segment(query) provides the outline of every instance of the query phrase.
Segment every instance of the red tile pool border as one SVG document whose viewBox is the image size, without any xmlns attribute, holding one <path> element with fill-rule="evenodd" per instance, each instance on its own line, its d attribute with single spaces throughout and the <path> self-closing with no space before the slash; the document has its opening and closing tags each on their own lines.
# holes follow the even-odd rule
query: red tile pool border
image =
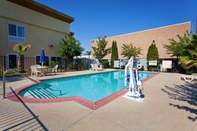
<svg viewBox="0 0 197 131">
<path fill-rule="evenodd" d="M 24 102 L 27 103 L 54 103 L 59 102 L 74 101 L 90 109 L 95 110 L 96 110 L 105 105 L 109 103 L 120 96 L 127 92 L 127 90 L 125 87 L 124 89 L 117 92 L 100 100 L 96 102 L 92 102 L 88 100 L 81 97 L 77 96 L 62 98 L 56 98 L 44 99 L 30 98 L 26 98 L 19 95 L 19 92 L 24 89 L 37 83 L 35 82 L 36 83 L 29 84 L 19 88 L 15 90 L 13 91 L 15 92 L 10 92 L 7 94 L 7 98 L 12 101 L 18 102 L 20 101 L 19 98 Z M 153 75 L 143 80 L 143 82 L 144 82 L 150 79 L 159 73 L 154 73 Z M 41 81 L 36 81 L 39 82 Z"/>
</svg>

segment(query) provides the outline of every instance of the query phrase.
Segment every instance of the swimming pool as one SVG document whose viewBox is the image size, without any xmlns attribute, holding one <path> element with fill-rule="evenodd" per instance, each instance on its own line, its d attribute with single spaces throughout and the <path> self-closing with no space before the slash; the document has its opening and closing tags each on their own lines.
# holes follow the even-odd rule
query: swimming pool
<svg viewBox="0 0 197 131">
<path fill-rule="evenodd" d="M 62 98 L 75 96 L 79 96 L 92 102 L 95 102 L 115 93 L 125 88 L 124 83 L 124 71 L 116 71 L 114 72 L 109 72 L 101 73 L 86 75 L 69 77 L 53 79 L 49 80 L 42 80 L 41 84 L 37 84 L 24 89 L 23 90 L 19 92 L 19 95 L 30 98 L 58 98 Z M 154 73 L 140 72 L 139 72 L 141 77 L 140 79 L 142 80 L 152 75 Z"/>
</svg>

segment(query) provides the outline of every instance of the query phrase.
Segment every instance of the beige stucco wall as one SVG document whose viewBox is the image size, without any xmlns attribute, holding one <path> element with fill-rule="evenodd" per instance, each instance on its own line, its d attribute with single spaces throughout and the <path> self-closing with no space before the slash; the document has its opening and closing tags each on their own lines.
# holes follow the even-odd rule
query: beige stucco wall
<svg viewBox="0 0 197 131">
<path fill-rule="evenodd" d="M 17 42 L 13 42 L 8 40 L 8 24 L 10 23 L 20 25 L 25 27 L 25 37 L 26 41 L 25 41 L 24 45 L 29 44 L 31 44 L 31 48 L 25 53 L 25 56 L 30 57 L 34 57 L 35 55 L 39 55 L 40 51 L 42 47 L 45 49 L 45 54 L 48 56 L 58 56 L 59 41 L 61 41 L 61 40 L 64 35 L 64 33 L 69 33 L 70 31 L 70 26 L 68 23 L 58 20 L 46 15 L 37 12 L 29 9 L 4 0 L 1 0 L 0 9 L 0 46 L 1 44 L 0 52 L 0 56 L 4 56 L 8 53 L 17 53 L 13 51 L 13 47 Z M 49 47 L 48 45 L 53 43 L 54 47 Z"/>
<path fill-rule="evenodd" d="M 169 44 L 169 39 L 173 38 L 173 39 L 177 40 L 177 36 L 178 34 L 182 36 L 185 34 L 187 29 L 190 33 L 190 28 L 191 24 L 190 22 L 186 22 L 184 23 L 176 24 L 168 26 L 141 31 L 127 34 L 120 35 L 118 36 L 114 36 L 106 38 L 106 41 L 108 41 L 108 43 L 106 47 L 107 48 L 112 46 L 112 42 L 113 40 L 117 42 L 118 49 L 119 55 L 119 59 L 126 59 L 121 56 L 122 48 L 121 46 L 124 44 L 128 44 L 132 43 L 134 46 L 142 48 L 142 52 L 141 50 L 142 55 L 139 56 L 140 59 L 145 59 L 147 54 L 148 48 L 152 43 L 154 39 L 158 49 L 160 58 L 170 58 L 170 56 L 166 54 L 166 50 L 163 48 L 163 44 Z M 92 40 L 92 46 L 96 46 L 96 40 Z M 105 59 L 109 59 L 111 58 L 111 54 L 110 54 L 103 58 Z M 93 50 L 92 51 L 93 53 Z"/>
</svg>

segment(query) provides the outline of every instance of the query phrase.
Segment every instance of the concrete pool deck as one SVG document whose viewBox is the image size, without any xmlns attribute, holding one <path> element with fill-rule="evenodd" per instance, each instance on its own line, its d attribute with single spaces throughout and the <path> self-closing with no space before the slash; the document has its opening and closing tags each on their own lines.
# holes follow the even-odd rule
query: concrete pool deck
<svg viewBox="0 0 197 131">
<path fill-rule="evenodd" d="M 159 74 L 145 82 L 144 83 L 144 90 L 145 100 L 141 103 L 125 98 L 121 96 L 102 107 L 96 110 L 92 110 L 84 106 L 73 101 L 54 103 L 30 103 L 14 102 L 7 99 L 2 99 L 2 79 L 0 79 L 0 130 L 18 130 L 22 129 L 33 130 L 66 131 L 195 131 L 197 123 L 197 85 L 193 82 L 186 82 L 180 79 L 182 74 L 172 73 L 159 73 Z M 16 89 L 33 82 L 25 78 L 19 77 L 8 77 L 6 83 L 6 93 L 11 92 L 10 87 Z M 78 74 L 83 74 L 96 73 L 93 71 L 79 71 L 75 72 L 68 72 L 59 74 L 54 76 L 38 77 L 30 77 L 37 79 L 42 79 L 66 76 L 70 76 Z"/>
</svg>

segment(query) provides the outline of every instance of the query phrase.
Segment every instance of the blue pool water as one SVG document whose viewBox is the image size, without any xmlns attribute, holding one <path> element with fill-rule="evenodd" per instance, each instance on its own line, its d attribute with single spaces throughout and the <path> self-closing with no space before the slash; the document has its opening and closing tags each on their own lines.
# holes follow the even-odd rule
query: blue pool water
<svg viewBox="0 0 197 131">
<path fill-rule="evenodd" d="M 109 72 L 94 74 L 79 76 L 77 76 L 62 78 L 48 80 L 44 80 L 39 84 L 31 86 L 19 92 L 21 96 L 29 97 L 44 98 L 61 98 L 75 96 L 79 96 L 88 100 L 95 102 L 119 91 L 126 87 L 124 85 L 124 71 L 117 71 L 115 72 Z M 140 79 L 142 80 L 152 75 L 154 73 L 150 73 L 140 72 L 139 73 L 141 77 Z"/>
</svg>

